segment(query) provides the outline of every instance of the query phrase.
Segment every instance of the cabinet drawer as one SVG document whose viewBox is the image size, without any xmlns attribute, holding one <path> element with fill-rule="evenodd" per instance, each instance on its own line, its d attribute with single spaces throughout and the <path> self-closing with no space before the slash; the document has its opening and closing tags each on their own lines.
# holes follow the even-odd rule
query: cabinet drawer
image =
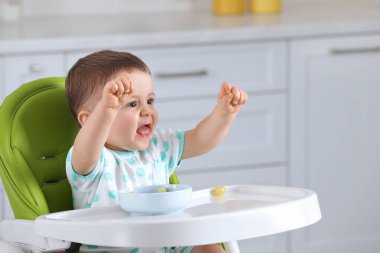
<svg viewBox="0 0 380 253">
<path fill-rule="evenodd" d="M 285 87 L 285 82 L 286 42 L 267 42 L 265 43 L 241 43 L 210 46 L 176 47 L 155 49 L 123 50 L 133 53 L 144 61 L 151 70 L 156 94 L 160 98 L 181 98 L 179 97 L 214 95 L 218 92 L 220 86 L 223 81 L 228 81 L 248 91 L 277 90 L 283 90 Z M 66 70 L 68 69 L 80 58 L 91 52 L 68 53 Z"/>
<path fill-rule="evenodd" d="M 59 76 L 65 75 L 64 69 L 63 58 L 63 54 L 46 54 L 42 55 L 27 55 L 7 56 L 3 58 L 3 71 L 4 75 L 3 80 L 3 98 L 14 90 L 23 83 L 44 77 Z"/>
<path fill-rule="evenodd" d="M 204 155 L 186 160 L 182 163 L 182 168 L 192 170 L 208 168 L 214 168 L 250 165 L 278 162 L 284 162 L 286 158 L 286 153 L 285 149 L 286 145 L 285 100 L 285 95 L 281 94 L 276 95 L 256 96 L 251 96 L 246 104 L 239 113 L 226 138 L 220 145 L 209 153 Z M 158 102 L 157 107 L 159 118 L 158 128 L 178 128 L 185 130 L 195 127 L 199 121 L 209 114 L 215 106 L 216 98 L 212 98 L 175 102 Z"/>
<path fill-rule="evenodd" d="M 213 95 L 218 91 L 220 86 L 223 81 L 228 81 L 248 91 L 269 90 L 285 89 L 285 75 L 286 47 L 285 42 L 273 42 L 271 43 L 246 43 L 210 46 L 183 47 L 177 48 L 136 50 L 132 52 L 144 60 L 151 70 L 154 81 L 156 93 L 158 97 L 176 97 L 206 95 Z"/>
<path fill-rule="evenodd" d="M 99 50 L 94 50 L 92 51 L 82 51 L 70 52 L 66 53 L 64 57 L 65 57 L 65 63 L 66 61 L 64 68 L 67 73 L 71 68 L 79 59 Z"/>
</svg>

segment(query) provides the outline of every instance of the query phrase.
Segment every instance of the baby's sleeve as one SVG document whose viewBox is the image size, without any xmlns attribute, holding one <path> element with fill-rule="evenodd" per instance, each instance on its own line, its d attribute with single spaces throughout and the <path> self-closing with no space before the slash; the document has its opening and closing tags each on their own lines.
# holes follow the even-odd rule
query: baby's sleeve
<svg viewBox="0 0 380 253">
<path fill-rule="evenodd" d="M 102 150 L 101 155 L 93 170 L 88 174 L 84 176 L 77 173 L 74 169 L 72 162 L 72 156 L 73 148 L 71 148 L 68 153 L 66 160 L 66 172 L 67 178 L 71 186 L 73 195 L 73 199 L 75 208 L 82 208 L 86 207 L 89 198 L 91 194 L 91 192 L 95 192 L 96 188 L 99 183 L 104 166 L 105 162 L 104 153 L 104 149 Z"/>
<path fill-rule="evenodd" d="M 178 130 L 169 129 L 167 130 L 157 130 L 157 135 L 153 137 L 153 143 L 156 143 L 159 151 L 159 155 L 161 162 L 165 163 L 169 176 L 174 172 L 175 168 L 179 166 L 181 162 L 181 157 L 183 152 L 184 142 L 184 131 Z"/>
</svg>

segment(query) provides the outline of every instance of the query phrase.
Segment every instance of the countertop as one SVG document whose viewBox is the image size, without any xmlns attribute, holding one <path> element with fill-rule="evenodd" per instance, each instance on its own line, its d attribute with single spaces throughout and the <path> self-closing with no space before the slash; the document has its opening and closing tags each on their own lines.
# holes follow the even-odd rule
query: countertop
<svg viewBox="0 0 380 253">
<path fill-rule="evenodd" d="M 354 34 L 369 34 L 380 33 L 380 0 L 342 1 L 335 0 L 337 2 L 297 3 L 284 5 L 281 15 L 252 15 L 248 13 L 241 16 L 215 16 L 208 10 L 162 13 L 144 13 L 129 15 L 107 16 L 93 16 L 81 17 L 77 16 L 48 18 L 26 18 L 14 23 L 0 23 L 0 54 L 36 52 L 87 50 L 101 48 L 133 48 L 167 46 L 171 45 L 244 41 L 288 39 L 300 39 L 318 36 L 334 36 Z"/>
</svg>

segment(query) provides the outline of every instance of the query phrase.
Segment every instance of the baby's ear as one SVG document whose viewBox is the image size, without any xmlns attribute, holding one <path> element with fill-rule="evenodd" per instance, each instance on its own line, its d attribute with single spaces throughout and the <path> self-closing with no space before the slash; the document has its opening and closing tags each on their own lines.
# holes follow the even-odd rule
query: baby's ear
<svg viewBox="0 0 380 253">
<path fill-rule="evenodd" d="M 77 119 L 80 125 L 83 126 L 83 125 L 87 119 L 90 114 L 90 112 L 88 111 L 80 111 L 77 116 Z"/>
</svg>

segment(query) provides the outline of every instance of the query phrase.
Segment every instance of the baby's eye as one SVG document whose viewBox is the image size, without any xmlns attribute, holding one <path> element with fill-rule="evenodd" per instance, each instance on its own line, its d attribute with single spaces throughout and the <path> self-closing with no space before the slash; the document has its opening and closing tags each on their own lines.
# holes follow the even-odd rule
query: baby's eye
<svg viewBox="0 0 380 253">
<path fill-rule="evenodd" d="M 133 101 L 129 103 L 128 102 L 128 107 L 137 107 L 137 101 Z"/>
<path fill-rule="evenodd" d="M 153 104 L 154 102 L 154 98 L 150 98 L 152 99 L 148 99 L 147 103 L 149 104 Z"/>
</svg>

